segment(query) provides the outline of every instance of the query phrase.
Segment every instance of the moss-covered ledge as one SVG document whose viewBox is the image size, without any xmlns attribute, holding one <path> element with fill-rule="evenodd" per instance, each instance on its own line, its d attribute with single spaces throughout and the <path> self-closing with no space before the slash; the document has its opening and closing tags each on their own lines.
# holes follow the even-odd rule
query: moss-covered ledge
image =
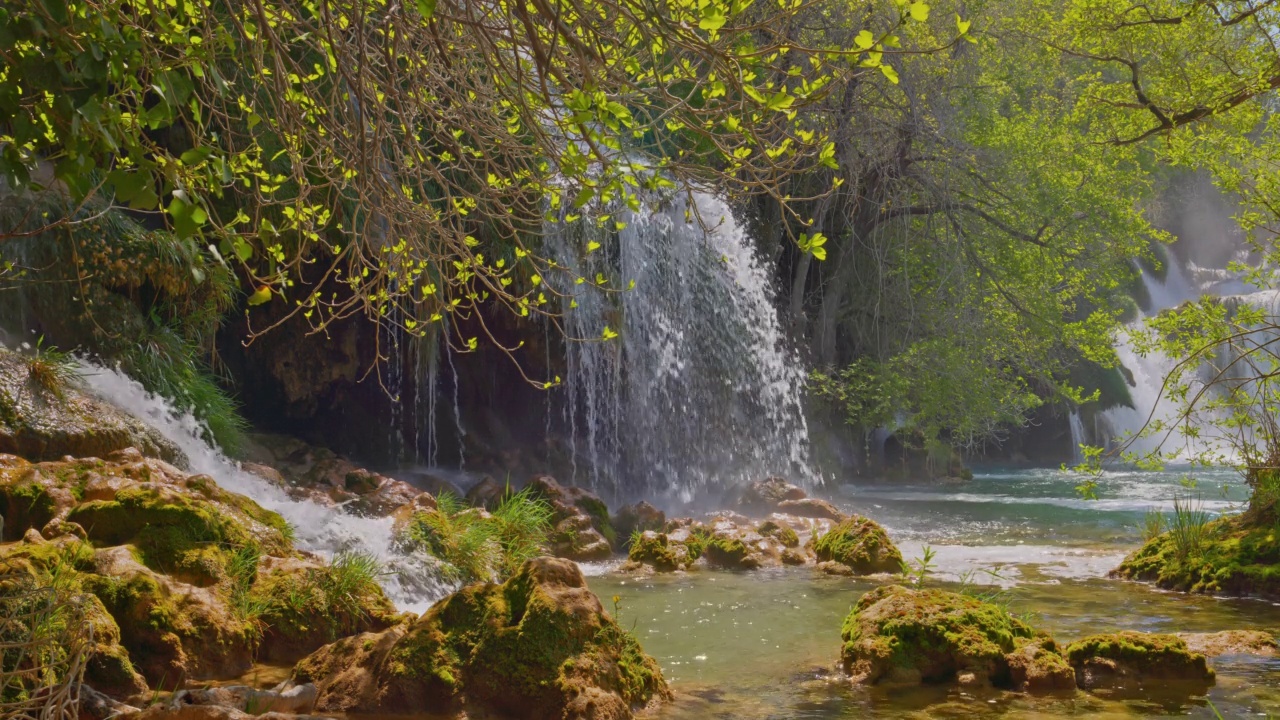
<svg viewBox="0 0 1280 720">
<path fill-rule="evenodd" d="M 1204 538 L 1196 548 L 1181 549 L 1173 533 L 1166 532 L 1150 540 L 1129 556 L 1110 574 L 1114 577 L 1153 583 L 1164 589 L 1186 592 L 1233 596 L 1253 596 L 1275 601 L 1280 599 L 1280 522 L 1261 522 L 1255 513 L 1221 517 L 1211 521 L 1204 527 Z"/>
</svg>

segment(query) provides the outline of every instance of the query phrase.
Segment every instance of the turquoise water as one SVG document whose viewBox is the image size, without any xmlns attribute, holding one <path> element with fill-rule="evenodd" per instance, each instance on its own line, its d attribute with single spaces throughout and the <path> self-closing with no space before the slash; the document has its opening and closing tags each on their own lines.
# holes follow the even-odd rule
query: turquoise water
<svg viewBox="0 0 1280 720">
<path fill-rule="evenodd" d="M 622 625 L 633 629 L 649 653 L 659 660 L 679 699 L 656 714 L 665 720 L 720 718 L 784 720 L 880 717 L 1087 717 L 1169 716 L 1215 717 L 1210 702 L 1226 717 L 1280 716 L 1280 661 L 1226 657 L 1215 662 L 1220 679 L 1207 698 L 1172 697 L 1119 701 L 1081 693 L 1071 699 L 1039 700 L 1016 694 L 937 687 L 886 691 L 854 688 L 832 671 L 838 659 L 840 624 L 851 607 L 876 582 L 820 576 L 806 567 L 750 573 L 702 572 L 639 579 L 607 574 L 589 579 L 592 587 L 608 604 L 618 595 Z M 1183 473 L 1112 472 L 1103 478 L 1098 501 L 1081 500 L 1075 490 L 1078 478 L 1055 470 L 989 471 L 959 488 L 901 485 L 843 487 L 830 494 L 839 505 L 881 521 L 909 557 L 919 557 L 926 544 L 937 553 L 930 583 L 951 588 L 961 576 L 1004 586 L 1011 608 L 1065 642 L 1095 632 L 1125 629 L 1165 632 L 1206 632 L 1230 629 L 1280 629 L 1280 606 L 1254 600 L 1225 600 L 1161 592 L 1144 585 L 1105 579 L 1106 572 L 1142 541 L 1138 525 L 1149 508 L 1169 509 L 1178 493 L 1200 493 L 1205 510 L 1226 513 L 1247 497 L 1238 477 L 1226 471 L 1199 474 L 1195 492 L 1182 486 Z"/>
</svg>

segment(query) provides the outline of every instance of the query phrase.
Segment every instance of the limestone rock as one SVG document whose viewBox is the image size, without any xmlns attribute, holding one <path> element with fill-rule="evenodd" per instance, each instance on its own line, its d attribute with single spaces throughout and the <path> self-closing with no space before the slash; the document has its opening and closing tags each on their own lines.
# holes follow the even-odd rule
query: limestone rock
<svg viewBox="0 0 1280 720">
<path fill-rule="evenodd" d="M 1268 632 L 1252 630 L 1231 630 L 1212 633 L 1178 633 L 1177 636 L 1185 642 L 1189 651 L 1211 657 L 1227 655 L 1250 655 L 1262 657 L 1274 657 L 1279 654 L 1275 636 Z"/>
<path fill-rule="evenodd" d="M 819 562 L 833 561 L 845 565 L 856 574 L 893 573 L 899 572 L 903 561 L 901 554 L 880 525 L 867 518 L 854 515 L 838 524 L 829 531 L 813 540 L 813 549 Z"/>
<path fill-rule="evenodd" d="M 7 350 L 0 350 L 0 453 L 8 453 L 32 460 L 56 460 L 65 456 L 84 457 L 103 457 L 114 451 L 133 446 L 147 456 L 185 465 L 187 460 L 179 449 L 146 424 L 112 405 L 96 399 L 76 380 L 53 389 L 47 388 L 32 376 L 30 358 Z"/>
<path fill-rule="evenodd" d="M 777 511 L 780 503 L 787 501 L 796 501 L 805 499 L 807 495 L 804 490 L 780 477 L 770 477 L 762 480 L 753 481 L 731 492 L 731 496 L 735 496 L 730 504 L 732 508 L 741 512 L 759 515 Z"/>
<path fill-rule="evenodd" d="M 464 707 L 536 720 L 624 719 L 632 717 L 632 710 L 671 696 L 655 662 L 607 614 L 574 563 L 552 558 L 531 559 L 516 576 L 502 584 L 473 584 L 443 600 L 415 622 L 380 633 L 357 636 L 329 645 L 299 663 L 294 673 L 296 682 L 314 682 L 319 692 L 319 710 L 377 714 L 408 708 L 430 708 L 438 712 Z"/>
<path fill-rule="evenodd" d="M 1191 694 L 1202 694 L 1214 683 L 1216 673 L 1208 666 L 1205 655 L 1190 651 L 1186 642 L 1173 635 L 1152 634 L 1129 631 L 1091 636 L 1068 645 L 1063 653 L 1076 671 L 1078 685 L 1086 690 L 1107 689 L 1134 692 L 1158 686 L 1162 688 L 1179 687 Z"/>
</svg>

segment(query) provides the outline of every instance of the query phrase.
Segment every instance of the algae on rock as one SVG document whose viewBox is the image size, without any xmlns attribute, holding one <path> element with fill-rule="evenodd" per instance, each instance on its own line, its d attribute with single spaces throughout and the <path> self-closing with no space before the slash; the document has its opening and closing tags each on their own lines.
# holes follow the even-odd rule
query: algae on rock
<svg viewBox="0 0 1280 720">
<path fill-rule="evenodd" d="M 444 599 L 415 622 L 383 632 L 344 639 L 321 649 L 298 664 L 293 681 L 315 683 L 320 693 L 319 710 L 376 713 L 411 707 L 445 709 L 466 706 L 537 720 L 632 717 L 633 710 L 671 696 L 656 663 L 643 652 L 635 638 L 620 628 L 590 590 L 576 564 L 545 556 L 528 561 L 521 571 L 503 584 L 473 584 Z"/>
<path fill-rule="evenodd" d="M 857 574 L 894 573 L 901 571 L 903 560 L 901 554 L 880 525 L 867 518 L 854 515 L 837 524 L 830 531 L 813 539 L 813 549 L 819 562 L 835 562 L 845 566 Z"/>
</svg>

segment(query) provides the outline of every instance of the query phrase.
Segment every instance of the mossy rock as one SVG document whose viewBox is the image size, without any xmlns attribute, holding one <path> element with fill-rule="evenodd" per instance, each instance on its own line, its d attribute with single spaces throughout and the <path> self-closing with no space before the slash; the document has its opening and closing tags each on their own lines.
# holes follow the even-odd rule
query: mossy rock
<svg viewBox="0 0 1280 720">
<path fill-rule="evenodd" d="M 295 565 L 266 572 L 258 578 L 250 592 L 251 600 L 262 609 L 258 619 L 263 625 L 263 638 L 258 650 L 258 659 L 267 662 L 294 662 L 323 646 L 345 636 L 385 630 L 401 619 L 395 607 L 376 583 L 364 583 L 355 588 L 341 576 L 342 571 L 332 566 L 303 566 Z"/>
<path fill-rule="evenodd" d="M 1280 522 L 1259 523 L 1255 514 L 1227 516 L 1210 521 L 1205 529 L 1205 540 L 1199 549 L 1185 554 L 1180 553 L 1172 533 L 1167 532 L 1152 539 L 1126 558 L 1111 575 L 1117 577 L 1154 583 L 1161 588 L 1185 592 L 1238 596 L 1255 596 L 1275 601 L 1280 599 Z"/>
<path fill-rule="evenodd" d="M 680 544 L 670 540 L 666 534 L 652 531 L 645 531 L 633 537 L 628 553 L 629 560 L 651 566 L 659 572 L 673 572 L 678 569 L 682 561 L 680 550 Z"/>
<path fill-rule="evenodd" d="M 758 526 L 757 532 L 763 536 L 774 538 L 786 548 L 795 548 L 799 547 L 799 536 L 793 528 L 779 524 L 773 521 L 766 521 Z"/>
<path fill-rule="evenodd" d="M 867 518 L 855 515 L 848 518 L 814 540 L 813 548 L 819 562 L 833 561 L 848 566 L 855 574 L 895 573 L 901 570 L 903 559 L 901 554 L 880 525 Z"/>
<path fill-rule="evenodd" d="M 716 534 L 707 539 L 702 548 L 701 554 L 710 565 L 723 568 L 738 569 L 755 569 L 761 566 L 760 559 L 742 539 L 725 534 Z"/>
<path fill-rule="evenodd" d="M 1176 636 L 1125 631 L 1088 637 L 1067 645 L 1064 654 L 1076 672 L 1078 684 L 1085 689 L 1148 690 L 1167 690 L 1173 687 L 1192 693 L 1203 693 L 1215 681 L 1215 675 L 1203 654 L 1191 652 L 1184 641 Z"/>
<path fill-rule="evenodd" d="M 843 623 L 842 666 L 856 681 L 869 684 L 881 682 L 915 683 L 952 681 L 964 674 L 1001 686 L 1011 686 L 1014 682 L 1007 657 L 1036 636 L 1035 631 L 999 606 L 968 596 L 935 589 L 917 590 L 895 585 L 877 588 L 864 595 Z"/>
<path fill-rule="evenodd" d="M 656 663 L 643 652 L 636 640 L 609 617 L 574 563 L 554 558 L 539 558 L 526 563 L 519 573 L 503 584 L 477 584 L 466 587 L 433 607 L 412 625 L 344 640 L 322 649 L 297 664 L 294 681 L 315 683 L 320 693 L 317 709 L 358 713 L 392 712 L 408 708 L 430 708 L 436 712 L 471 708 L 534 720 L 598 717 L 631 718 L 633 710 L 670 695 Z M 607 714 L 588 715 L 587 706 L 607 710 Z"/>
</svg>

